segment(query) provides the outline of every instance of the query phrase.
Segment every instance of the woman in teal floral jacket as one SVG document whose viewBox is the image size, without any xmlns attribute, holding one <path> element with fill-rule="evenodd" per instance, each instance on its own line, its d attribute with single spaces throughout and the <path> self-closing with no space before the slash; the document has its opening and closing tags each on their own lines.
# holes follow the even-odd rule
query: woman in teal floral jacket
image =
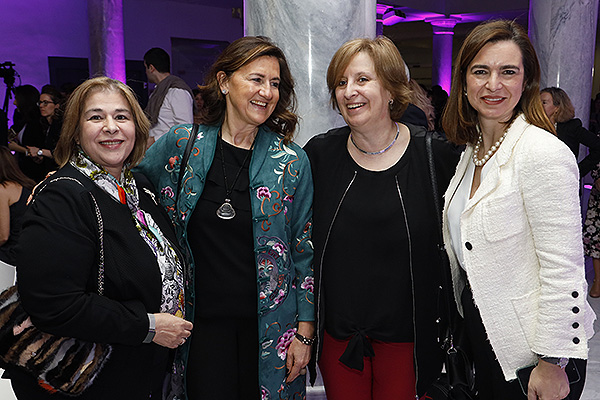
<svg viewBox="0 0 600 400">
<path fill-rule="evenodd" d="M 178 197 L 176 193 L 183 154 L 192 132 L 192 125 L 178 125 L 150 147 L 139 168 L 154 184 L 160 195 L 160 202 L 172 217 L 181 243 L 188 251 L 191 260 L 186 279 L 186 319 L 195 322 L 192 337 L 178 349 L 168 399 L 305 399 L 305 375 L 314 333 L 313 279 L 311 231 L 313 186 L 309 162 L 303 150 L 291 140 L 296 125 L 294 84 L 283 52 L 266 38 L 246 37 L 232 43 L 215 62 L 201 91 L 207 111 L 207 125 L 199 125 Z"/>
</svg>

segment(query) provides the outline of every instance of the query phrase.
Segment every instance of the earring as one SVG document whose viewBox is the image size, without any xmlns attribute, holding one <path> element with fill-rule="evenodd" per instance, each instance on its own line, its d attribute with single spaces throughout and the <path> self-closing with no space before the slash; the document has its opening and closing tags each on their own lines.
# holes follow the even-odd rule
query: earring
<svg viewBox="0 0 600 400">
<path fill-rule="evenodd" d="M 390 108 L 393 106 L 394 100 L 395 99 L 390 99 L 388 103 Z"/>
<path fill-rule="evenodd" d="M 222 92 L 223 95 L 227 95 L 228 91 L 225 89 L 223 89 Z"/>
<path fill-rule="evenodd" d="M 468 97 L 467 91 L 465 90 L 463 90 L 463 95 L 466 97 Z"/>
</svg>

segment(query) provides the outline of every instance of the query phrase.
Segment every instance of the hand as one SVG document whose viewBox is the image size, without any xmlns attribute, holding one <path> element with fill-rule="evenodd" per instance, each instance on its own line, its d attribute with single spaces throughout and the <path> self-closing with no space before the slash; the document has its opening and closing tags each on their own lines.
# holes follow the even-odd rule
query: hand
<svg viewBox="0 0 600 400">
<path fill-rule="evenodd" d="M 552 364 L 540 359 L 539 364 L 532 370 L 528 387 L 528 400 L 546 400 L 563 399 L 567 397 L 570 391 L 567 375 L 565 371 L 557 365 Z"/>
<path fill-rule="evenodd" d="M 289 383 L 296 379 L 300 375 L 306 374 L 306 366 L 310 360 L 311 352 L 311 347 L 302 343 L 296 338 L 294 338 L 288 349 L 286 363 L 286 367 L 288 371 L 286 382 Z M 314 338 L 314 322 L 306 322 L 299 322 L 298 333 L 308 338 Z"/>
<path fill-rule="evenodd" d="M 167 313 L 155 313 L 155 331 L 156 333 L 153 340 L 156 344 L 173 349 L 185 343 L 186 339 L 190 337 L 193 327 L 192 323 L 181 318 Z"/>
</svg>

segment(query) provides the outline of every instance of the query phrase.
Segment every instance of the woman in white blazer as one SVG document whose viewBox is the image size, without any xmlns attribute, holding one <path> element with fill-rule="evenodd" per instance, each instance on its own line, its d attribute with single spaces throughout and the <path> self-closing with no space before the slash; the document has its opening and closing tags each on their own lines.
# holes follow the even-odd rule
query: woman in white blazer
<svg viewBox="0 0 600 400">
<path fill-rule="evenodd" d="M 454 293 L 459 311 L 464 317 L 476 369 L 476 388 L 481 399 L 564 399 L 569 393 L 569 381 L 564 368 L 569 359 L 578 365 L 582 376 L 580 388 L 574 388 L 570 398 L 578 398 L 582 389 L 588 352 L 587 339 L 592 336 L 595 316 L 586 300 L 586 287 L 581 232 L 581 219 L 578 192 L 579 172 L 573 153 L 554 134 L 554 129 L 544 113 L 539 95 L 540 70 L 535 51 L 523 29 L 513 21 L 496 20 L 479 25 L 466 38 L 456 60 L 451 94 L 443 118 L 443 127 L 449 139 L 466 147 L 445 195 L 444 219 L 444 239 L 451 263 Z M 518 369 L 537 363 L 523 389 L 516 378 Z"/>
</svg>

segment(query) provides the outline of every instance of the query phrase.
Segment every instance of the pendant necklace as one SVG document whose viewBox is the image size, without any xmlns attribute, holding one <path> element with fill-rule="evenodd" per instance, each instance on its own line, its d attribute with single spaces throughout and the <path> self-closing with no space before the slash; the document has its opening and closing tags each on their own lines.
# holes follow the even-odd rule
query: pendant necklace
<svg viewBox="0 0 600 400">
<path fill-rule="evenodd" d="M 253 147 L 256 136 L 253 140 L 252 144 L 243 161 L 236 175 L 230 188 L 229 189 L 228 184 L 225 166 L 224 153 L 221 132 L 219 132 L 219 144 L 221 156 L 221 161 L 223 172 L 225 188 L 226 193 L 224 203 L 217 209 L 216 213 L 218 217 L 222 219 L 227 220 L 234 218 L 236 214 L 235 210 L 232 206 L 230 196 L 237 181 L 249 157 L 252 152 Z"/>
<path fill-rule="evenodd" d="M 372 152 L 366 151 L 360 148 L 355 142 L 351 133 L 350 134 L 350 139 L 355 148 L 361 152 L 361 153 L 369 155 L 379 155 L 384 153 L 390 149 L 395 143 L 397 140 L 399 136 L 399 126 L 397 122 L 395 122 L 397 130 L 395 137 L 391 143 L 385 148 L 381 150 L 374 152 Z"/>
</svg>

